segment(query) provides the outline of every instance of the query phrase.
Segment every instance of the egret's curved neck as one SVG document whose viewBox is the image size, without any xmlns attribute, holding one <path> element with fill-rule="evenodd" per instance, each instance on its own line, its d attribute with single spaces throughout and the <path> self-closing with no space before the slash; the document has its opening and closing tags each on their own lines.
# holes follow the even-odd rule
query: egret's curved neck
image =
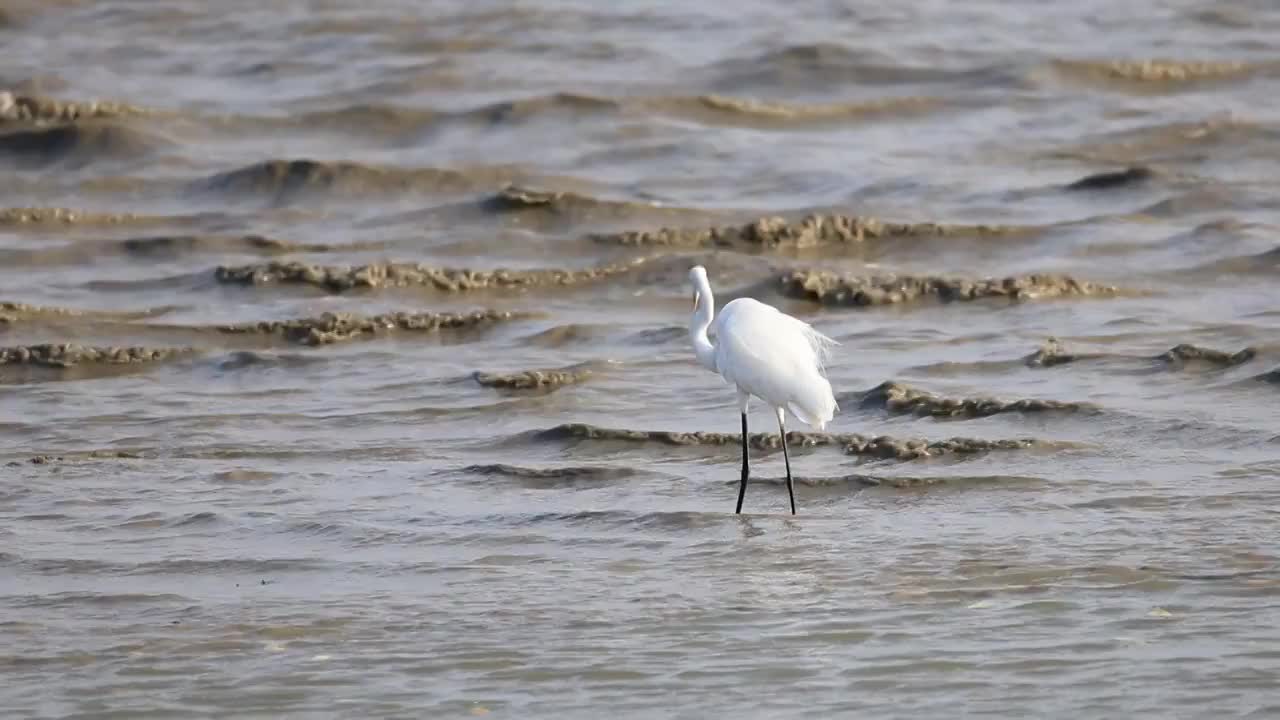
<svg viewBox="0 0 1280 720">
<path fill-rule="evenodd" d="M 707 331 L 712 321 L 714 310 L 714 299 L 710 286 L 704 276 L 696 280 L 697 302 L 689 325 L 689 334 L 698 362 L 713 372 L 718 372 L 716 365 L 714 347 L 708 338 Z"/>
</svg>

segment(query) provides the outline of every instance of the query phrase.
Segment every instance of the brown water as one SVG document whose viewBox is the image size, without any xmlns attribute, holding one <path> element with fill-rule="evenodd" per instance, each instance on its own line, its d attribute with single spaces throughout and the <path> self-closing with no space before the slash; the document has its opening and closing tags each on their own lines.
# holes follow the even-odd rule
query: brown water
<svg viewBox="0 0 1280 720">
<path fill-rule="evenodd" d="M 1275 535 L 1280 476 L 1280 242 L 1280 12 L 1269 2 L 673 3 L 101 2 L 0 2 L 0 194 L 0 323 L 0 713 L 6 717 L 956 717 L 1259 717 L 1280 715 L 1280 582 Z M 828 370 L 843 407 L 826 433 L 793 436 L 800 515 L 788 517 L 776 437 L 759 436 L 746 516 L 734 517 L 738 423 L 732 390 L 695 365 L 687 338 L 689 266 L 706 264 L 721 302 L 747 293 L 801 316 L 842 343 Z M 767 411 L 757 407 L 752 430 L 776 433 Z"/>
</svg>

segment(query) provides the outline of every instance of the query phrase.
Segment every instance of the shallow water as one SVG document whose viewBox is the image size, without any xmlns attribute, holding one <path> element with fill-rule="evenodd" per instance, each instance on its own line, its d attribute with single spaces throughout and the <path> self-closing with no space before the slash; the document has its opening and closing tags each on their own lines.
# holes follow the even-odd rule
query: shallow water
<svg viewBox="0 0 1280 720">
<path fill-rule="evenodd" d="M 94 2 L 0 2 L 0 87 L 0 289 L 0 693 L 0 711 L 11 717 L 649 717 L 1262 717 L 1278 713 L 1280 580 L 1274 538 L 1280 473 L 1277 206 L 1280 170 L 1280 11 L 1263 2 L 1043 3 L 585 3 Z M 735 517 L 738 419 L 732 390 L 694 364 L 686 335 L 689 266 L 706 264 L 720 302 L 750 294 L 804 318 L 842 343 L 828 368 L 842 408 L 825 435 L 792 426 L 799 516 L 788 516 L 776 437 L 758 436 L 746 515 Z M 751 431 L 776 434 L 769 412 L 757 407 Z"/>
</svg>

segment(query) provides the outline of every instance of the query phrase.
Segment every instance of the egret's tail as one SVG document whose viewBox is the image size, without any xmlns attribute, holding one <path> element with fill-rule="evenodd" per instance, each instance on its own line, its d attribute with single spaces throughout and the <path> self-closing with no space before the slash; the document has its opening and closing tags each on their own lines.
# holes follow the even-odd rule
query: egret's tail
<svg viewBox="0 0 1280 720">
<path fill-rule="evenodd" d="M 828 380 L 815 372 L 809 382 L 802 384 L 803 392 L 788 402 L 787 409 L 797 418 L 814 429 L 823 430 L 827 423 L 831 421 L 838 406 Z"/>
</svg>

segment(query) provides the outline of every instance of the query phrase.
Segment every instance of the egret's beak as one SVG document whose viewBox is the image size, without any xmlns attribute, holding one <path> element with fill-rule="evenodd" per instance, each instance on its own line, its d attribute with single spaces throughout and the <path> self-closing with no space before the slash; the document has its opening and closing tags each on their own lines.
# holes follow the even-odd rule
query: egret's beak
<svg viewBox="0 0 1280 720">
<path fill-rule="evenodd" d="M 700 292 L 695 291 L 694 297 L 693 310 L 696 311 L 698 307 L 700 300 Z"/>
</svg>

